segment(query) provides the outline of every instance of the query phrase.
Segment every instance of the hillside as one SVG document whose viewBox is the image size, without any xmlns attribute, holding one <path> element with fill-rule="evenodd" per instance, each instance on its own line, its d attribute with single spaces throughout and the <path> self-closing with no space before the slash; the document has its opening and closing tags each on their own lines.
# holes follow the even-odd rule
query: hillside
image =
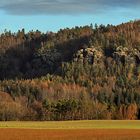
<svg viewBox="0 0 140 140">
<path fill-rule="evenodd" d="M 109 25 L 106 26 L 102 25 L 93 25 L 81 27 L 77 27 L 70 29 L 62 29 L 56 33 L 51 32 L 43 33 L 37 30 L 26 33 L 24 29 L 20 30 L 16 33 L 11 33 L 10 31 L 6 31 L 0 35 L 0 91 L 1 89 L 0 98 L 0 120 L 67 120 L 102 119 L 140 119 L 140 21 L 132 21 L 117 26 Z"/>
</svg>

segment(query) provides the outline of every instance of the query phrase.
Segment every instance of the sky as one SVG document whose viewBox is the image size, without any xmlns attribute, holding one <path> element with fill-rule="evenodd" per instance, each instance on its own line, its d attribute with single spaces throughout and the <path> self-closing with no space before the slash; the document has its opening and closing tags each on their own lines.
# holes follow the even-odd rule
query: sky
<svg viewBox="0 0 140 140">
<path fill-rule="evenodd" d="M 71 28 L 76 26 L 80 26 L 89 25 L 92 23 L 94 25 L 95 23 L 100 24 L 112 24 L 114 25 L 130 21 L 131 20 L 136 20 L 140 19 L 140 0 L 0 0 L 0 32 L 4 32 L 4 29 L 10 30 L 13 32 L 15 32 L 23 28 L 27 31 L 33 30 L 37 30 L 37 29 L 43 32 L 51 31 L 56 32 L 61 28 Z"/>
</svg>

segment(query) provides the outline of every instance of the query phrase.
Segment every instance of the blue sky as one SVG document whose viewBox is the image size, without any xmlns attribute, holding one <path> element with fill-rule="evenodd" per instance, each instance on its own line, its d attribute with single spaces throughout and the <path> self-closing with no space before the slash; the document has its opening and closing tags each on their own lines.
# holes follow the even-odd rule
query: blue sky
<svg viewBox="0 0 140 140">
<path fill-rule="evenodd" d="M 18 30 L 19 29 L 25 28 L 26 31 L 39 29 L 38 30 L 45 32 L 50 31 L 57 31 L 61 28 L 71 27 L 85 25 L 90 25 L 90 23 L 107 24 L 119 24 L 123 22 L 126 22 L 131 20 L 140 19 L 140 0 L 76 0 L 22 0 L 1 0 L 0 3 L 0 18 L 1 16 L 0 25 L 0 32 L 4 31 L 4 29 L 10 30 L 14 32 Z"/>
</svg>

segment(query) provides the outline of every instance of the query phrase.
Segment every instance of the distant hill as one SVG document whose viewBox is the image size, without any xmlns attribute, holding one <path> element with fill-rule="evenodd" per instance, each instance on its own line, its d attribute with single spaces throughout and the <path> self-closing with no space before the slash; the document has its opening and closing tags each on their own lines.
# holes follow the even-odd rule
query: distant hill
<svg viewBox="0 0 140 140">
<path fill-rule="evenodd" d="M 6 31 L 0 35 L 0 89 L 2 92 L 2 97 L 6 97 L 13 100 L 9 102 L 3 98 L 3 102 L 0 105 L 2 109 L 0 109 L 0 120 L 63 120 L 86 119 L 140 119 L 140 20 L 137 21 L 133 21 L 116 26 L 110 25 L 105 26 L 103 25 L 87 26 L 62 29 L 56 33 L 51 32 L 43 33 L 37 30 L 26 33 L 24 29 L 20 30 L 16 33 L 11 33 L 10 31 Z M 8 114 L 7 107 L 11 110 L 11 115 Z M 21 114 L 19 110 L 23 110 Z M 11 95 L 9 98 L 7 94 Z"/>
</svg>

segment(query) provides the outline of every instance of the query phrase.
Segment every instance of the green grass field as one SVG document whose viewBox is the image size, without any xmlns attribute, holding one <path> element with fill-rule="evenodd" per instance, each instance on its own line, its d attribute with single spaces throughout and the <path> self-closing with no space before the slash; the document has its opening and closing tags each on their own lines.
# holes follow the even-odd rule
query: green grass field
<svg viewBox="0 0 140 140">
<path fill-rule="evenodd" d="M 99 120 L 101 121 L 55 121 L 49 122 L 51 121 L 45 122 L 17 122 L 19 121 L 11 122 L 0 122 L 0 128 L 17 128 L 34 129 L 140 129 L 140 121 L 116 121 L 108 120 L 104 121 Z"/>
</svg>

